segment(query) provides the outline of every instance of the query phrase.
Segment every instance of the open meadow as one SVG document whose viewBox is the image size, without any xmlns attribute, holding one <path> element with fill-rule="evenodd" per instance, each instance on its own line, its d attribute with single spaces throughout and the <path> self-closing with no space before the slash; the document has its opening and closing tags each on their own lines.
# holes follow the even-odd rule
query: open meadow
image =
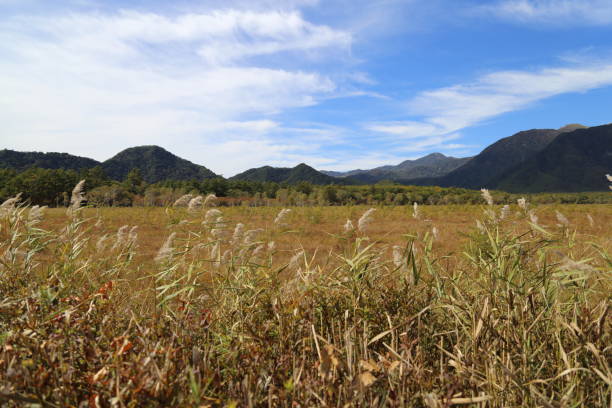
<svg viewBox="0 0 612 408">
<path fill-rule="evenodd" d="M 523 201 L 506 207 L 484 202 L 480 205 L 345 207 L 214 207 L 214 203 L 199 201 L 188 207 L 78 208 L 82 198 L 77 190 L 71 209 L 42 209 L 11 201 L 0 208 L 0 406 L 91 407 L 175 406 L 286 407 L 329 406 L 505 407 L 510 406 L 545 407 L 612 406 L 612 352 L 610 332 L 610 294 L 612 290 L 612 205 L 532 205 Z"/>
</svg>

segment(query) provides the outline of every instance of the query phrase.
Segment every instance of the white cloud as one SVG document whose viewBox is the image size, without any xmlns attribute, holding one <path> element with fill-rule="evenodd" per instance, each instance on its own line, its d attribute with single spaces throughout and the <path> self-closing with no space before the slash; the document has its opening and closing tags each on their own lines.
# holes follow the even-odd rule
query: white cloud
<svg viewBox="0 0 612 408">
<path fill-rule="evenodd" d="M 389 122 L 367 125 L 366 129 L 376 132 L 398 136 L 404 139 L 415 139 L 428 137 L 442 134 L 446 132 L 438 126 L 433 124 L 411 121 L 402 121 L 398 122 Z"/>
<path fill-rule="evenodd" d="M 447 133 L 460 130 L 501 114 L 522 109 L 534 102 L 558 95 L 573 92 L 583 92 L 602 87 L 612 85 L 612 63 L 602 63 L 594 65 L 546 68 L 535 71 L 504 71 L 488 74 L 471 83 L 442 88 L 421 93 L 409 103 L 412 112 L 426 117 L 426 123 L 438 125 Z"/>
<path fill-rule="evenodd" d="M 365 127 L 372 131 L 393 136 L 409 151 L 416 151 L 436 147 L 451 148 L 445 142 L 458 138 L 457 132 L 502 114 L 526 108 L 536 102 L 558 95 L 576 92 L 583 92 L 612 85 L 612 62 L 601 62 L 578 66 L 574 65 L 564 67 L 546 68 L 534 71 L 505 71 L 490 73 L 470 83 L 456 85 L 422 92 L 408 102 L 410 113 L 421 117 L 421 120 L 370 124 Z"/>
<path fill-rule="evenodd" d="M 529 23 L 544 23 L 554 25 L 606 25 L 612 23 L 612 2 L 609 0 L 504 0 L 492 5 L 488 5 L 481 8 L 484 11 L 505 19 Z"/>
<path fill-rule="evenodd" d="M 284 127 L 273 116 L 288 109 L 314 105 L 322 98 L 337 92 L 336 82 L 320 72 L 258 64 L 252 57 L 290 52 L 292 61 L 301 61 L 316 53 L 332 50 L 336 56 L 347 50 L 351 42 L 350 34 L 321 25 L 311 24 L 296 11 L 250 11 L 226 9 L 200 14 L 184 14 L 174 17 L 155 14 L 123 11 L 117 14 L 73 14 L 49 17 L 13 17 L 0 23 L 0 99 L 0 138 L 6 147 L 24 150 L 63 151 L 105 159 L 127 147 L 140 144 L 160 144 L 216 171 L 231 172 L 241 154 L 254 156 L 254 148 L 267 148 L 266 159 L 285 154 L 296 145 L 272 137 Z M 249 146 L 243 152 L 222 150 L 234 142 Z M 205 161 L 210 156 L 214 164 Z"/>
</svg>

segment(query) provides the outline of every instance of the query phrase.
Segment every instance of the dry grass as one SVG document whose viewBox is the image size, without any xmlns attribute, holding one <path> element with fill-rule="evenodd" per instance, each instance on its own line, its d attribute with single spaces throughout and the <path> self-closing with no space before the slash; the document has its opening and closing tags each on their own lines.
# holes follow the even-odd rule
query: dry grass
<svg viewBox="0 0 612 408">
<path fill-rule="evenodd" d="M 513 205 L 502 220 L 500 207 L 491 206 L 441 206 L 420 208 L 421 219 L 414 219 L 412 207 L 379 207 L 365 230 L 343 231 L 347 218 L 356 226 L 368 207 L 293 208 L 283 222 L 273 223 L 280 208 L 224 208 L 221 215 L 200 210 L 150 208 L 50 210 L 39 221 L 27 207 L 6 205 L 0 212 L 0 406 L 35 404 L 46 406 L 426 406 L 535 407 L 610 406 L 612 386 L 609 309 L 612 264 L 609 257 L 612 213 L 610 206 L 584 205 L 543 206 L 535 209 L 536 224 L 525 210 Z M 237 222 L 245 225 L 234 234 Z"/>
</svg>

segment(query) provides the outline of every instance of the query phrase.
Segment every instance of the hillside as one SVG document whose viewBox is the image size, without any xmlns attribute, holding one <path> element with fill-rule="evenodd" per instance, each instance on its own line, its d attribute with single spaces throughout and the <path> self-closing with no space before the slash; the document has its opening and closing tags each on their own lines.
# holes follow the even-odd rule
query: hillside
<svg viewBox="0 0 612 408">
<path fill-rule="evenodd" d="M 73 155 L 65 153 L 20 152 L 5 149 L 0 151 L 0 168 L 9 168 L 18 171 L 23 171 L 29 168 L 34 167 L 50 169 L 78 170 L 91 168 L 101 164 L 98 161 L 88 158 Z"/>
<path fill-rule="evenodd" d="M 255 181 L 260 182 L 271 182 L 295 184 L 304 181 L 316 184 L 343 184 L 343 180 L 326 175 L 303 163 L 293 168 L 277 168 L 269 166 L 265 166 L 248 170 L 232 177 L 231 180 Z"/>
<path fill-rule="evenodd" d="M 534 129 L 520 132 L 512 136 L 501 139 L 489 146 L 462 166 L 444 176 L 428 181 L 436 185 L 447 187 L 459 187 L 477 189 L 484 187 L 492 188 L 491 182 L 505 172 L 529 159 L 542 150 L 560 134 L 560 130 L 550 129 Z"/>
<path fill-rule="evenodd" d="M 583 129 L 578 129 L 571 132 L 561 134 L 543 150 L 530 159 L 518 166 L 511 169 L 493 182 L 495 188 L 511 192 L 568 192 L 608 190 L 609 183 L 605 178 L 605 174 L 612 172 L 612 124 Z"/>
<path fill-rule="evenodd" d="M 164 180 L 184 180 L 214 178 L 217 175 L 205 167 L 192 163 L 173 154 L 158 146 L 140 146 L 126 149 L 116 155 L 112 158 L 102 163 L 102 166 L 105 172 L 111 179 L 123 180 L 130 170 L 138 168 L 140 171 L 144 180 L 150 183 L 154 183 Z"/>
<path fill-rule="evenodd" d="M 349 177 L 354 180 L 364 184 L 373 183 L 383 180 L 399 181 L 425 177 L 435 177 L 444 175 L 468 162 L 471 158 L 458 158 L 446 156 L 440 153 L 433 153 L 415 160 L 407 160 L 397 165 L 389 165 L 367 170 L 354 170 L 346 172 L 322 172 L 325 174 L 335 177 Z"/>
</svg>

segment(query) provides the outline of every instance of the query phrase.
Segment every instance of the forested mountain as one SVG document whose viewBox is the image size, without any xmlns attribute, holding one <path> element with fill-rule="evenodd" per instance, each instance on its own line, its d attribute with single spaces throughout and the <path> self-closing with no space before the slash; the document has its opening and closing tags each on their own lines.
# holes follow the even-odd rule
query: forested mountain
<svg viewBox="0 0 612 408">
<path fill-rule="evenodd" d="M 103 170 L 111 179 L 122 180 L 132 169 L 138 169 L 143 179 L 150 184 L 164 180 L 196 180 L 216 177 L 216 174 L 205 167 L 192 163 L 173 154 L 158 146 L 140 146 L 126 149 L 116 155 L 110 159 L 102 163 Z"/>
<path fill-rule="evenodd" d="M 98 161 L 88 158 L 73 155 L 66 153 L 20 152 L 6 149 L 0 151 L 0 168 L 4 168 L 13 169 L 17 171 L 22 171 L 34 167 L 51 169 L 78 170 L 92 168 L 100 164 Z"/>
<path fill-rule="evenodd" d="M 542 150 L 560 134 L 561 130 L 549 129 L 534 129 L 520 132 L 512 136 L 501 139 L 489 146 L 462 166 L 444 176 L 429 181 L 435 185 L 459 187 L 475 189 L 492 187 L 492 181 L 510 169 L 526 161 Z"/>
<path fill-rule="evenodd" d="M 525 162 L 511 169 L 492 182 L 494 188 L 512 192 L 568 192 L 608 190 L 609 183 L 604 175 L 612 172 L 612 124 L 576 130 L 561 134 L 544 149 Z"/>
<path fill-rule="evenodd" d="M 346 183 L 346 180 L 339 179 L 326 175 L 303 163 L 293 168 L 278 168 L 267 166 L 251 169 L 236 175 L 231 178 L 233 180 L 255 181 L 262 182 L 270 182 L 294 184 L 301 182 L 309 182 L 313 184 L 319 184 L 323 185 L 330 184 L 341 184 Z"/>
<path fill-rule="evenodd" d="M 407 160 L 397 165 L 389 165 L 367 170 L 354 170 L 346 172 L 322 172 L 325 174 L 336 177 L 349 177 L 354 180 L 361 183 L 368 184 L 375 183 L 382 180 L 400 181 L 424 177 L 433 177 L 442 176 L 459 167 L 468 162 L 471 158 L 458 158 L 446 156 L 440 153 L 433 153 L 415 160 Z"/>
<path fill-rule="evenodd" d="M 521 132 L 497 141 L 472 158 L 455 158 L 436 153 L 414 160 L 407 160 L 395 166 L 384 166 L 369 170 L 357 170 L 349 172 L 321 172 L 303 163 L 293 168 L 276 168 L 268 166 L 251 169 L 232 177 L 231 181 L 264 182 L 296 184 L 303 182 L 322 185 L 339 184 L 374 184 L 383 180 L 388 180 L 403 184 L 479 189 L 484 187 L 514 192 L 565 192 L 605 190 L 609 187 L 603 175 L 612 172 L 612 124 L 590 128 L 573 124 L 559 129 L 535 129 Z M 35 179 L 47 180 L 42 184 L 50 185 L 50 176 L 60 179 L 63 187 L 79 177 L 89 179 L 89 186 L 102 185 L 113 180 L 125 181 L 132 170 L 137 169 L 128 181 L 128 185 L 138 185 L 143 181 L 149 184 L 172 180 L 181 181 L 202 181 L 218 177 L 209 169 L 181 158 L 157 146 L 141 146 L 127 149 L 102 163 L 92 159 L 63 153 L 20 152 L 0 149 L 0 166 L 4 178 L 13 180 L 10 191 L 24 189 L 29 182 Z"/>
</svg>

